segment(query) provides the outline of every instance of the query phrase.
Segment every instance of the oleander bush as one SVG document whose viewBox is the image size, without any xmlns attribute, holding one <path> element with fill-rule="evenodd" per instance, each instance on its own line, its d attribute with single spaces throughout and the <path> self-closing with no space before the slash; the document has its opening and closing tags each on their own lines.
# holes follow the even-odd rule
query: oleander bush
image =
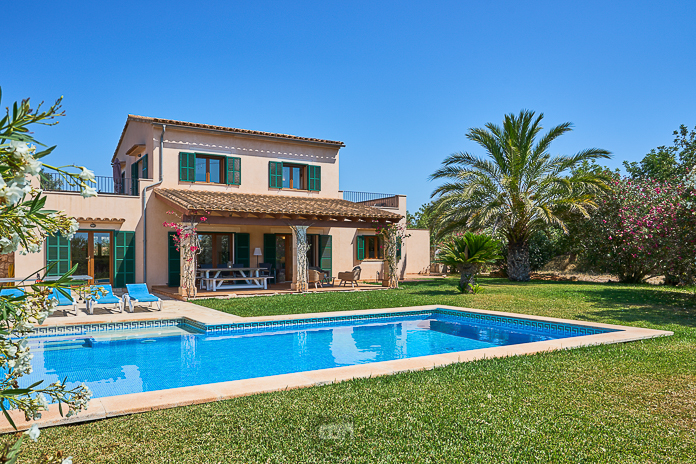
<svg viewBox="0 0 696 464">
<path fill-rule="evenodd" d="M 669 275 L 684 283 L 690 283 L 693 279 L 696 256 L 696 206 L 694 202 L 695 191 L 688 181 L 683 183 L 642 180 L 620 179 L 613 182 L 612 191 L 600 196 L 597 201 L 597 208 L 583 227 L 581 239 L 583 251 L 582 260 L 592 269 L 617 275 L 620 281 L 636 283 L 655 276 Z"/>
</svg>

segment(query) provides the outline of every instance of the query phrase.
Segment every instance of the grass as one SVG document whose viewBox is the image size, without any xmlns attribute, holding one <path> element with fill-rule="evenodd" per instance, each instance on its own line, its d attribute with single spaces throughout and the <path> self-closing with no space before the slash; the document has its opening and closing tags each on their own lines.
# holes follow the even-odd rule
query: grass
<svg viewBox="0 0 696 464">
<path fill-rule="evenodd" d="M 541 282 L 517 284 L 495 279 L 481 279 L 486 291 L 478 295 L 459 295 L 454 278 L 429 282 L 404 284 L 401 290 L 335 294 L 320 294 L 200 301 L 206 306 L 244 316 L 407 306 L 425 304 L 444 304 L 672 330 L 675 336 L 647 341 L 460 364 L 434 370 L 255 396 L 44 430 L 38 443 L 26 445 L 26 457 L 58 449 L 74 456 L 74 462 L 144 462 L 374 463 L 433 462 L 675 463 L 696 461 L 696 301 L 692 290 L 635 285 Z M 353 437 L 339 440 L 321 439 L 321 424 L 346 424 L 352 427 Z"/>
</svg>

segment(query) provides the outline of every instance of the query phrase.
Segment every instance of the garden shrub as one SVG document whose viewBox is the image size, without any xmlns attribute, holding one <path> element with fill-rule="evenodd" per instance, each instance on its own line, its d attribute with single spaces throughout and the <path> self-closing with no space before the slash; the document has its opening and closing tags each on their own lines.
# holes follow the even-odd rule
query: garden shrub
<svg viewBox="0 0 696 464">
<path fill-rule="evenodd" d="M 684 184 L 652 181 L 641 181 L 622 179 L 614 182 L 613 191 L 601 195 L 597 200 L 598 206 L 584 226 L 581 238 L 584 262 L 592 269 L 617 275 L 622 282 L 641 282 L 648 278 L 661 275 L 669 275 L 684 284 L 693 281 L 694 264 L 696 260 L 696 213 L 694 209 L 694 190 Z"/>
</svg>

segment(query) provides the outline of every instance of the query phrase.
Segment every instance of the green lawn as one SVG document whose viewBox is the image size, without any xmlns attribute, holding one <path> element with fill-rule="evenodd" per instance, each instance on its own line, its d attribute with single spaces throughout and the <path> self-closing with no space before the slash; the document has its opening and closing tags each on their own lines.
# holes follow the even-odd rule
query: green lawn
<svg viewBox="0 0 696 464">
<path fill-rule="evenodd" d="M 201 301 L 202 305 L 244 316 L 406 306 L 425 304 L 444 304 L 672 330 L 675 336 L 654 340 L 460 364 L 430 371 L 359 380 L 333 385 L 254 396 L 203 405 L 161 411 L 60 428 L 45 429 L 38 443 L 26 446 L 27 456 L 36 457 L 40 452 L 60 449 L 75 457 L 74 462 L 225 462 L 291 463 L 296 462 L 359 463 L 388 462 L 478 462 L 482 463 L 559 462 L 663 463 L 696 461 L 696 300 L 691 289 L 610 284 L 540 282 L 516 284 L 497 279 L 481 279 L 486 292 L 473 296 L 456 294 L 454 279 L 405 284 L 400 290 L 355 293 L 298 295 Z M 342 440 L 321 439 L 321 425 L 347 424 L 353 427 L 353 437 Z"/>
</svg>

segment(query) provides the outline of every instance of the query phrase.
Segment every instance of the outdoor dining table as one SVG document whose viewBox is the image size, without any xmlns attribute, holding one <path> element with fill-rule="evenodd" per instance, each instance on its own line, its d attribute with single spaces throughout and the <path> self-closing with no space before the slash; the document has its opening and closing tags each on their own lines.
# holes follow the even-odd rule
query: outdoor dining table
<svg viewBox="0 0 696 464">
<path fill-rule="evenodd" d="M 267 276 L 260 276 L 260 272 L 265 268 L 251 267 L 224 267 L 222 268 L 199 268 L 198 271 L 206 290 L 213 291 L 224 289 L 259 288 L 267 289 Z M 236 284 L 237 281 L 243 281 L 243 284 Z M 223 273 L 229 273 L 229 275 L 223 275 Z"/>
<path fill-rule="evenodd" d="M 32 283 L 36 281 L 38 279 L 30 278 L 23 279 L 17 278 L 0 278 L 0 287 L 3 287 L 3 284 L 13 284 L 26 282 L 24 283 Z"/>
</svg>

